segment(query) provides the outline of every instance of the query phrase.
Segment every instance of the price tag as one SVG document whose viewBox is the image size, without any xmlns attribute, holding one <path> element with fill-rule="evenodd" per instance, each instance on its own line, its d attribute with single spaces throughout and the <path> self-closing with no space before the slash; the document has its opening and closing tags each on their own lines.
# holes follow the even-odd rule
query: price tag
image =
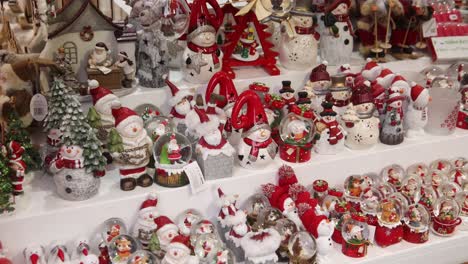
<svg viewBox="0 0 468 264">
<path fill-rule="evenodd" d="M 453 60 L 468 59 L 468 53 L 466 52 L 468 49 L 468 36 L 451 36 L 449 37 L 434 37 L 430 39 L 433 45 L 436 59 L 439 61 L 446 61 Z"/>
<path fill-rule="evenodd" d="M 39 121 L 40 121 L 44 120 L 47 115 L 48 111 L 48 104 L 46 99 L 43 95 L 38 93 L 33 96 L 30 102 L 30 112 L 34 120 Z"/>
<path fill-rule="evenodd" d="M 422 24 L 422 30 L 423 36 L 424 38 L 433 37 L 437 36 L 437 24 L 435 19 L 433 18 L 427 21 Z"/>
<path fill-rule="evenodd" d="M 187 165 L 186 165 L 184 169 L 187 176 L 189 180 L 192 193 L 193 194 L 195 194 L 199 192 L 204 191 L 207 187 L 204 177 L 204 176 L 197 162 L 192 162 Z"/>
</svg>

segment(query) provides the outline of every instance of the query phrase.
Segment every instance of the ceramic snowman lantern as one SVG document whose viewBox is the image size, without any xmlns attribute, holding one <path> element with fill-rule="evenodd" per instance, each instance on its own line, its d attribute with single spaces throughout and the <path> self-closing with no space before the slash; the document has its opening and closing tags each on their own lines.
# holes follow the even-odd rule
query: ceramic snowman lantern
<svg viewBox="0 0 468 264">
<path fill-rule="evenodd" d="M 312 1 L 302 0 L 297 0 L 294 9 L 290 11 L 291 17 L 290 23 L 294 26 L 293 34 L 285 32 L 282 37 L 282 42 L 279 48 L 279 60 L 284 67 L 295 70 L 301 70 L 309 68 L 315 65 L 317 56 L 317 52 L 320 35 L 315 31 L 314 18 L 312 11 Z"/>
<path fill-rule="evenodd" d="M 190 22 L 189 31 L 187 35 L 187 46 L 185 49 L 183 56 L 185 62 L 182 67 L 183 74 L 185 80 L 191 83 L 207 83 L 215 73 L 220 71 L 222 67 L 222 59 L 223 55 L 216 43 L 216 30 L 214 26 L 209 23 L 209 21 L 203 19 L 199 19 L 198 23 Z"/>
<path fill-rule="evenodd" d="M 427 123 L 427 106 L 430 102 L 431 98 L 429 94 L 429 90 L 413 82 L 412 85 L 410 94 L 411 96 L 411 102 L 404 116 L 404 125 L 406 133 L 406 137 L 416 137 L 424 135 L 424 128 Z"/>
<path fill-rule="evenodd" d="M 353 48 L 353 39 L 354 35 L 351 21 L 348 15 L 351 4 L 351 0 L 336 0 L 326 7 L 325 12 L 324 23 L 328 30 L 329 31 L 324 32 L 322 36 L 320 45 L 321 55 L 322 58 L 327 60 L 332 65 L 338 65 L 349 62 Z"/>
<path fill-rule="evenodd" d="M 327 61 L 322 61 L 322 63 L 313 69 L 309 75 L 309 79 L 305 85 L 304 90 L 306 90 L 311 101 L 311 107 L 317 114 L 323 111 L 322 103 L 323 103 L 331 85 L 331 80 L 330 75 L 327 71 L 327 67 L 328 63 Z"/>
</svg>

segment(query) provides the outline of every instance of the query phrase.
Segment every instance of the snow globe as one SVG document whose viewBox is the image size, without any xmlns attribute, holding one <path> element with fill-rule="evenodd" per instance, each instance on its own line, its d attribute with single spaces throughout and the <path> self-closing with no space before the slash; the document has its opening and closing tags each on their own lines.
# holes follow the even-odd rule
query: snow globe
<svg viewBox="0 0 468 264">
<path fill-rule="evenodd" d="M 462 219 L 462 223 L 459 228 L 460 230 L 464 231 L 468 231 L 468 191 L 463 191 L 456 194 L 456 200 L 459 204 L 461 208 L 460 218 Z"/>
<path fill-rule="evenodd" d="M 284 117 L 280 124 L 280 136 L 281 140 L 279 147 L 280 158 L 286 161 L 296 163 L 301 163 L 309 161 L 311 157 L 311 151 L 314 141 L 315 127 L 312 121 L 313 113 L 309 110 L 304 111 L 298 106 L 292 108 L 290 113 Z"/>
<path fill-rule="evenodd" d="M 433 170 L 428 173 L 424 184 L 432 186 L 436 191 L 440 185 L 445 182 L 448 181 L 448 178 L 446 174 L 441 171 L 437 170 Z"/>
<path fill-rule="evenodd" d="M 361 211 L 366 215 L 368 224 L 373 226 L 377 226 L 378 219 L 377 218 L 377 209 L 379 205 L 380 202 L 384 199 L 384 195 L 382 193 L 378 188 L 374 187 L 369 187 L 371 188 L 367 188 L 361 193 L 360 206 Z"/>
<path fill-rule="evenodd" d="M 454 168 L 461 169 L 463 169 L 468 170 L 468 160 L 466 158 L 462 157 L 459 157 L 452 159 L 451 162 Z"/>
<path fill-rule="evenodd" d="M 243 205 L 242 208 L 247 214 L 247 223 L 255 230 L 258 225 L 258 217 L 261 211 L 267 208 L 271 207 L 271 206 L 267 198 L 267 197 L 262 194 L 258 193 L 256 193 L 248 198 Z"/>
<path fill-rule="evenodd" d="M 380 202 L 377 211 L 378 224 L 377 224 L 374 237 L 375 243 L 381 247 L 386 247 L 398 243 L 402 240 L 403 236 L 403 229 L 401 221 L 404 215 L 404 207 L 400 201 L 400 200 L 393 198 L 386 198 Z"/>
<path fill-rule="evenodd" d="M 426 176 L 428 174 L 429 170 L 428 166 L 423 163 L 417 163 L 410 165 L 406 170 L 406 174 L 409 175 L 416 175 L 420 177 L 423 183 L 425 182 Z"/>
<path fill-rule="evenodd" d="M 272 227 L 274 227 L 279 219 L 283 219 L 284 217 L 282 213 L 279 209 L 271 207 L 267 207 L 260 211 L 258 215 L 257 222 L 257 228 L 260 229 L 266 229 Z"/>
<path fill-rule="evenodd" d="M 405 171 L 401 166 L 394 164 L 393 164 L 382 169 L 381 174 L 381 176 L 384 181 L 389 183 L 394 186 L 397 191 L 401 190 L 402 181 L 405 176 Z"/>
<path fill-rule="evenodd" d="M 443 182 L 437 189 L 438 197 L 445 197 L 453 199 L 455 198 L 457 193 L 461 191 L 461 190 L 460 186 L 453 182 Z"/>
<path fill-rule="evenodd" d="M 154 143 L 161 136 L 167 133 L 169 133 L 175 131 L 175 127 L 171 119 L 171 118 L 164 116 L 159 115 L 157 116 L 152 116 L 144 120 L 144 126 L 148 134 Z"/>
<path fill-rule="evenodd" d="M 421 193 L 420 198 L 418 203 L 422 205 L 431 213 L 432 213 L 434 206 L 434 204 L 437 198 L 437 194 L 433 187 L 429 185 L 425 185 L 421 187 L 420 191 Z"/>
<path fill-rule="evenodd" d="M 317 250 L 317 245 L 315 239 L 308 233 L 304 231 L 301 231 L 294 234 L 290 239 L 288 244 L 289 263 L 294 264 L 311 263 L 315 263 L 316 256 Z"/>
<path fill-rule="evenodd" d="M 128 264 L 159 264 L 160 262 L 158 258 L 153 254 L 148 251 L 144 250 L 138 250 L 132 254 L 129 259 L 127 263 Z"/>
<path fill-rule="evenodd" d="M 210 221 L 205 219 L 200 221 L 193 225 L 192 226 L 190 233 L 190 241 L 192 245 L 193 246 L 201 235 L 208 234 L 213 234 L 218 240 L 219 238 L 216 228 L 216 226 Z"/>
<path fill-rule="evenodd" d="M 224 251 L 224 245 L 220 239 L 216 235 L 212 233 L 206 233 L 197 237 L 196 241 L 193 241 L 194 245 L 193 244 L 195 254 L 202 263 L 216 263 L 215 259 L 220 252 Z"/>
<path fill-rule="evenodd" d="M 150 118 L 156 116 L 160 116 L 161 114 L 160 108 L 155 105 L 147 103 L 143 103 L 135 107 L 134 110 L 143 120 L 145 122 Z"/>
<path fill-rule="evenodd" d="M 419 201 L 420 197 L 422 182 L 421 178 L 418 176 L 414 174 L 405 177 L 402 182 L 402 187 L 400 191 L 402 194 L 409 198 L 410 202 L 412 203 L 416 203 Z"/>
<path fill-rule="evenodd" d="M 462 223 L 462 219 L 459 217 L 461 212 L 459 204 L 453 199 L 446 197 L 442 197 L 437 199 L 434 206 L 433 215 L 433 222 L 431 228 L 433 232 L 437 235 L 442 236 L 450 236 L 454 234 L 456 230 L 456 227 Z"/>
<path fill-rule="evenodd" d="M 179 233 L 185 236 L 189 236 L 193 225 L 203 219 L 202 215 L 198 210 L 194 209 L 188 209 L 176 216 L 176 223 L 179 229 Z"/>
<path fill-rule="evenodd" d="M 275 17 L 280 18 L 285 17 L 295 6 L 295 1 L 291 0 L 261 0 L 261 5 L 270 13 Z"/>
<path fill-rule="evenodd" d="M 134 254 L 140 247 L 139 242 L 131 236 L 122 234 L 113 238 L 109 244 L 109 256 L 113 264 L 127 264 L 127 263 L 133 253 Z"/>
<path fill-rule="evenodd" d="M 375 187 L 382 193 L 384 197 L 387 197 L 391 194 L 395 192 L 396 192 L 395 188 L 390 184 L 387 182 L 383 182 L 379 184 Z"/>
<path fill-rule="evenodd" d="M 122 218 L 109 218 L 103 222 L 100 229 L 101 231 L 101 238 L 103 242 L 104 240 L 107 245 L 111 242 L 113 238 L 121 234 L 127 234 L 128 232 L 127 228 Z"/>
<path fill-rule="evenodd" d="M 413 204 L 408 207 L 403 219 L 404 224 L 403 228 L 404 232 L 403 239 L 411 243 L 424 243 L 428 241 L 429 235 L 429 226 L 431 219 L 431 217 L 428 211 L 423 205 L 417 204 Z"/>
<path fill-rule="evenodd" d="M 452 165 L 450 161 L 445 159 L 437 159 L 430 163 L 429 168 L 432 171 L 439 171 L 445 174 L 447 174 L 451 171 L 452 167 Z"/>
<path fill-rule="evenodd" d="M 423 69 L 420 73 L 424 75 L 426 80 L 426 88 L 428 88 L 430 87 L 432 82 L 434 79 L 435 78 L 439 76 L 444 75 L 444 72 L 440 67 L 431 65 L 433 66 L 429 66 Z"/>
<path fill-rule="evenodd" d="M 449 68 L 447 68 L 446 73 L 449 78 L 460 81 L 463 77 L 463 75 L 468 74 L 468 62 L 466 61 L 458 61 L 449 66 Z"/>
<path fill-rule="evenodd" d="M 289 253 L 288 248 L 288 244 L 291 237 L 298 232 L 298 229 L 294 222 L 286 218 L 282 219 L 279 219 L 273 227 L 280 235 L 281 237 L 281 243 L 279 249 L 277 250 L 277 254 L 279 257 L 279 261 L 282 262 L 287 262 L 289 256 L 288 253 Z"/>
<path fill-rule="evenodd" d="M 346 178 L 344 184 L 344 196 L 347 201 L 351 202 L 351 203 L 356 210 L 356 211 L 360 211 L 360 200 L 362 192 L 373 185 L 373 181 L 370 181 L 371 178 L 367 178 L 367 182 L 362 175 L 351 175 Z"/>
<path fill-rule="evenodd" d="M 350 212 L 351 208 L 351 204 L 342 198 L 330 195 L 327 195 L 323 200 L 322 207 L 329 219 L 335 223 L 335 227 L 334 231 L 332 235 L 332 239 L 337 243 L 341 243 L 342 239 L 341 234 L 341 220 L 343 215 Z"/>
<path fill-rule="evenodd" d="M 157 141 L 154 143 L 153 150 L 153 154 L 155 161 L 155 167 L 156 167 L 154 180 L 158 184 L 165 187 L 178 187 L 186 185 L 189 183 L 185 170 L 185 166 L 191 161 L 192 149 L 191 144 L 187 137 L 179 133 L 173 132 L 171 133 L 167 133 L 159 137 Z"/>
<path fill-rule="evenodd" d="M 453 182 L 459 185 L 460 186 L 462 186 L 462 183 L 467 181 L 468 179 L 468 169 L 456 168 L 449 172 L 448 177 L 449 181 Z"/>
<path fill-rule="evenodd" d="M 367 248 L 370 243 L 369 240 L 369 228 L 367 222 L 356 219 L 356 216 L 352 216 L 345 219 L 341 225 L 341 231 L 343 239 L 342 243 L 342 253 L 347 256 L 355 258 L 360 258 L 366 256 L 367 252 Z"/>
<path fill-rule="evenodd" d="M 315 180 L 312 185 L 312 196 L 320 202 L 327 196 L 328 192 L 328 182 L 324 180 L 318 179 L 319 180 Z"/>
</svg>

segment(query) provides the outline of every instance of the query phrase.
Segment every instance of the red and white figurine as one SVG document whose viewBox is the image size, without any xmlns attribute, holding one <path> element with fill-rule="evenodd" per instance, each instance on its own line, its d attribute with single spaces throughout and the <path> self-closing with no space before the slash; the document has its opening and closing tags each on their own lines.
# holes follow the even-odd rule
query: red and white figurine
<svg viewBox="0 0 468 264">
<path fill-rule="evenodd" d="M 25 263 L 28 264 L 47 264 L 44 247 L 36 245 L 31 245 L 33 246 L 29 246 L 24 249 L 23 254 L 25 258 Z"/>
<path fill-rule="evenodd" d="M 324 124 L 325 128 L 320 134 L 320 139 L 316 143 L 314 147 L 315 152 L 319 154 L 323 154 L 332 155 L 336 154 L 340 152 L 344 149 L 344 143 L 346 134 L 347 134 L 343 127 L 339 124 L 336 118 L 337 113 L 332 110 L 333 104 L 326 102 L 322 103 L 322 105 L 324 110 L 320 113 L 321 118 L 320 123 Z"/>
<path fill-rule="evenodd" d="M 404 224 L 403 228 L 404 230 L 404 234 L 403 239 L 411 243 L 424 243 L 428 241 L 429 237 L 429 228 L 431 217 L 427 209 L 423 205 L 419 204 L 414 204 L 409 206 L 407 211 L 406 211 L 404 219 L 403 218 Z"/>
<path fill-rule="evenodd" d="M 317 113 L 323 112 L 322 103 L 325 99 L 326 95 L 329 93 L 329 89 L 331 85 L 331 80 L 330 75 L 327 71 L 327 67 L 328 63 L 327 61 L 321 61 L 323 62 L 314 68 L 313 68 L 309 76 L 309 80 L 305 84 L 304 90 L 306 90 L 311 101 L 310 107 Z"/>
<path fill-rule="evenodd" d="M 146 249 L 150 240 L 152 234 L 156 229 L 157 227 L 154 221 L 154 219 L 158 217 L 159 213 L 156 208 L 158 201 L 156 194 L 150 194 L 147 198 L 141 205 L 138 213 L 137 220 L 133 228 L 132 235 L 139 240 L 143 247 Z"/>
<path fill-rule="evenodd" d="M 13 188 L 13 195 L 20 195 L 24 193 L 23 185 L 25 177 L 25 171 L 28 167 L 22 157 L 25 150 L 21 145 L 21 144 L 15 141 L 10 141 L 8 144 L 8 158 L 9 162 L 8 165 L 12 171 L 12 175 L 11 177 Z"/>
<path fill-rule="evenodd" d="M 65 245 L 54 243 L 51 247 L 51 249 L 48 256 L 48 264 L 69 264 L 71 260 L 70 256 Z"/>
<path fill-rule="evenodd" d="M 164 257 L 161 262 L 163 264 L 198 264 L 199 262 L 197 257 L 191 255 L 191 247 L 190 242 L 188 237 L 179 235 L 172 239 L 170 243 L 167 247 L 167 251 Z"/>
<path fill-rule="evenodd" d="M 456 227 L 462 223 L 462 219 L 459 217 L 461 211 L 460 206 L 454 199 L 446 197 L 440 197 L 436 202 L 434 207 L 433 214 L 433 220 L 431 228 L 433 232 L 437 235 L 442 236 L 450 236 L 454 234 L 456 230 Z"/>
<path fill-rule="evenodd" d="M 267 228 L 256 232 L 250 232 L 245 236 L 241 239 L 241 245 L 245 252 L 246 264 L 274 263 L 278 261 L 278 256 L 276 255 L 276 251 L 279 247 L 281 242 L 281 236 L 276 230 L 271 228 Z"/>
<path fill-rule="evenodd" d="M 193 94 L 187 89 L 180 89 L 167 78 L 166 77 L 166 82 L 171 92 L 172 97 L 168 101 L 168 103 L 171 108 L 170 115 L 179 133 L 185 134 L 187 128 L 185 122 L 185 118 L 188 113 L 192 110 L 192 106 Z"/>
<path fill-rule="evenodd" d="M 417 137 L 424 135 L 424 128 L 427 123 L 428 118 L 427 115 L 427 107 L 431 99 L 429 94 L 429 90 L 413 82 L 412 85 L 410 94 L 411 96 L 411 100 L 407 110 L 404 116 L 404 124 L 406 135 L 406 137 L 410 138 Z"/>
<path fill-rule="evenodd" d="M 378 223 L 375 232 L 374 240 L 377 245 L 381 247 L 386 247 L 400 242 L 403 238 L 403 227 L 401 221 L 403 217 L 403 213 L 405 209 L 401 203 L 396 199 L 389 198 L 382 200 L 379 204 L 377 216 L 378 218 Z"/>
</svg>

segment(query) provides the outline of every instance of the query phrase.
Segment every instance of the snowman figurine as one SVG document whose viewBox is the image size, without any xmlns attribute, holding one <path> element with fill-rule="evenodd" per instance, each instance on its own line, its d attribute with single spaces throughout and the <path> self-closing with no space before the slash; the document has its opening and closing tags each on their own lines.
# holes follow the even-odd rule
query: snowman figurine
<svg viewBox="0 0 468 264">
<path fill-rule="evenodd" d="M 328 28 L 328 32 L 323 33 L 320 45 L 321 53 L 322 58 L 327 60 L 332 65 L 338 65 L 349 62 L 353 48 L 353 39 L 354 35 L 351 21 L 348 15 L 351 4 L 351 0 L 336 0 L 326 7 L 324 21 L 325 26 Z"/>
<path fill-rule="evenodd" d="M 185 62 L 182 67 L 183 74 L 186 81 L 192 83 L 207 83 L 215 73 L 221 70 L 222 66 L 222 60 L 223 54 L 216 43 L 216 30 L 214 26 L 210 24 L 208 20 L 199 17 L 198 23 L 190 23 L 189 27 L 189 31 L 187 35 L 187 46 L 185 49 L 183 56 Z"/>
<path fill-rule="evenodd" d="M 340 116 L 352 105 L 350 100 L 352 94 L 351 90 L 346 81 L 347 76 L 342 74 L 338 75 L 334 75 L 331 77 L 332 83 L 330 89 L 330 93 L 325 97 L 326 101 L 333 103 L 333 110 Z M 338 119 L 339 123 L 342 120 Z"/>
<path fill-rule="evenodd" d="M 320 36 L 315 30 L 314 20 L 314 15 L 312 12 L 312 1 L 302 0 L 297 0 L 294 9 L 290 11 L 291 16 L 290 23 L 294 28 L 292 34 L 287 31 L 282 35 L 282 43 L 279 47 L 279 60 L 284 67 L 294 70 L 303 70 L 314 66 L 316 63 L 318 44 Z"/>
<path fill-rule="evenodd" d="M 406 137 L 416 137 L 424 135 L 424 128 L 427 123 L 427 107 L 431 99 L 429 94 L 429 90 L 413 82 L 412 85 L 410 94 L 411 100 L 409 107 L 404 116 L 404 122 L 406 134 Z"/>
<path fill-rule="evenodd" d="M 320 138 L 314 147 L 315 152 L 322 154 L 336 154 L 344 149 L 344 137 L 346 132 L 341 125 L 337 122 L 336 117 L 336 112 L 334 112 L 332 108 L 334 106 L 328 102 L 324 102 L 322 103 L 324 110 L 320 114 L 321 118 L 320 123 L 324 124 L 326 128 L 320 133 Z"/>
<path fill-rule="evenodd" d="M 45 250 L 42 246 L 34 245 L 25 248 L 23 252 L 25 259 L 25 263 L 28 264 L 46 264 Z"/>
<path fill-rule="evenodd" d="M 327 263 L 327 256 L 333 249 L 333 243 L 331 237 L 335 229 L 335 225 L 334 221 L 330 221 L 326 216 L 322 215 L 317 215 L 313 214 L 313 217 L 303 218 L 303 222 L 305 227 L 307 231 L 313 235 L 317 244 L 317 263 Z M 312 208 L 308 210 L 313 210 Z"/>
<path fill-rule="evenodd" d="M 311 100 L 311 107 L 317 114 L 323 111 L 322 103 L 325 99 L 326 95 L 329 93 L 329 89 L 331 85 L 331 80 L 330 75 L 327 71 L 328 62 L 324 61 L 312 70 L 310 74 L 309 79 L 306 84 L 304 88 L 308 93 L 308 95 Z"/>
<path fill-rule="evenodd" d="M 67 250 L 66 246 L 60 244 L 54 243 L 52 246 L 48 256 L 48 264 L 70 264 L 70 257 L 67 251 Z"/>
<path fill-rule="evenodd" d="M 170 243 L 175 237 L 179 235 L 179 230 L 177 226 L 166 216 L 159 216 L 153 220 L 157 227 L 155 231 L 152 235 L 149 246 L 149 250 L 155 254 L 160 258 L 162 258 L 166 252 Z"/>
<path fill-rule="evenodd" d="M 141 204 L 140 209 L 138 213 L 138 217 L 133 229 L 133 237 L 137 238 L 145 250 L 147 247 L 152 234 L 157 227 L 155 223 L 154 224 L 154 219 L 158 217 L 159 213 L 156 208 L 158 201 L 156 194 L 150 194 L 146 200 Z"/>
<path fill-rule="evenodd" d="M 404 139 L 403 121 L 400 114 L 402 111 L 404 97 L 400 93 L 396 91 L 390 90 L 387 101 L 386 100 L 387 105 L 386 114 L 384 120 L 382 124 L 382 128 L 380 134 L 380 140 L 383 144 L 392 145 L 396 145 L 402 143 Z"/>
</svg>

